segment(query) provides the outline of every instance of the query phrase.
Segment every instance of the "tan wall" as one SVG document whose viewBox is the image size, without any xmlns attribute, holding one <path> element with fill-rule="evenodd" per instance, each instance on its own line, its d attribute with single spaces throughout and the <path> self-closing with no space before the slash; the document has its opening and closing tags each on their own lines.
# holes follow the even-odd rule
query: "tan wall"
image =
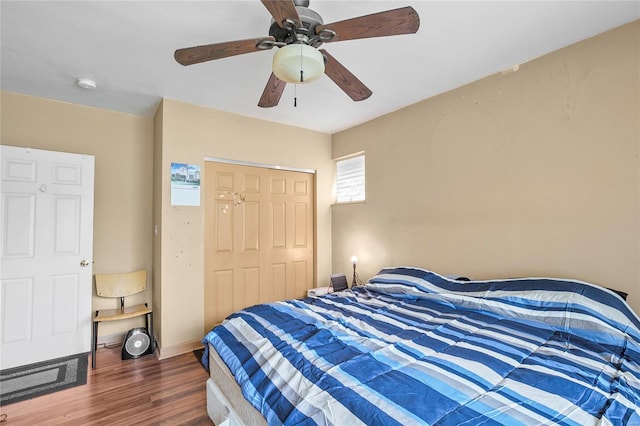
<svg viewBox="0 0 640 426">
<path fill-rule="evenodd" d="M 211 157 L 316 170 L 317 202 L 317 278 L 323 280 L 330 275 L 331 267 L 331 213 L 330 208 L 333 179 L 333 164 L 331 160 L 331 135 L 249 118 L 229 113 L 208 109 L 171 100 L 164 99 L 162 106 L 161 174 L 162 192 L 161 211 L 160 244 L 162 249 L 154 263 L 160 267 L 162 279 L 161 292 L 162 325 L 161 336 L 161 356 L 166 356 L 189 349 L 189 343 L 195 344 L 201 340 L 203 327 L 204 261 L 203 207 L 170 206 L 170 163 L 175 162 L 199 165 L 204 172 L 204 157 Z M 207 186 L 206 176 L 203 176 L 202 185 Z M 159 119 L 156 115 L 156 125 Z"/>
<path fill-rule="evenodd" d="M 94 239 L 93 273 L 103 273 L 125 271 L 148 268 L 148 287 L 145 292 L 128 299 L 128 303 L 152 302 L 152 253 L 151 248 L 152 204 L 152 175 L 153 123 L 151 118 L 113 112 L 2 91 L 1 96 L 1 144 L 56 151 L 91 154 L 95 156 Z M 131 328 L 145 324 L 141 318 L 100 325 L 100 335 L 122 334 Z M 117 307 L 118 303 L 115 299 L 96 298 L 94 288 L 93 309 Z"/>
<path fill-rule="evenodd" d="M 418 265 L 442 273 L 464 274 L 478 279 L 540 275 L 580 279 L 629 292 L 629 303 L 640 313 L 640 108 L 640 22 L 635 22 L 521 65 L 519 72 L 503 75 L 498 74 L 419 103 L 333 136 L 333 158 L 362 150 L 366 152 L 367 203 L 333 206 L 333 271 L 350 271 L 350 255 L 358 254 L 360 275 L 363 280 L 388 265 Z"/>
</svg>

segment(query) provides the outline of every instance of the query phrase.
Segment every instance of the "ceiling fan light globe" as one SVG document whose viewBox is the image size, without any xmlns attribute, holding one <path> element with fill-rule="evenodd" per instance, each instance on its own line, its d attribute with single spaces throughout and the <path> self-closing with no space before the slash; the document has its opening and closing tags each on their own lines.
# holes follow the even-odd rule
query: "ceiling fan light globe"
<svg viewBox="0 0 640 426">
<path fill-rule="evenodd" d="M 323 55 L 314 47 L 304 44 L 291 44 L 282 47 L 274 54 L 272 70 L 278 79 L 293 84 L 303 84 L 317 80 L 325 71 Z M 302 82 L 301 79 L 301 70 L 302 72 Z"/>
</svg>

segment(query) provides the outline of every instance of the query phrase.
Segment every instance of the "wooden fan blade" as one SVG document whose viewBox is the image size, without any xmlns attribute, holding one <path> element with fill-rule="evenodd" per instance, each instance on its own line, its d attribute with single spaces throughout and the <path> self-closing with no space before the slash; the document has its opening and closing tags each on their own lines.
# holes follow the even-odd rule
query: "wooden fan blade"
<svg viewBox="0 0 640 426">
<path fill-rule="evenodd" d="M 272 72 L 271 75 L 266 85 L 258 104 L 259 107 L 266 108 L 277 106 L 286 85 L 286 82 L 279 79 Z"/>
<path fill-rule="evenodd" d="M 285 28 L 284 21 L 289 20 L 294 22 L 296 27 L 300 27 L 300 19 L 294 4 L 293 0 L 261 0 L 276 22 L 280 27 Z"/>
<path fill-rule="evenodd" d="M 349 97 L 355 101 L 360 101 L 368 98 L 372 95 L 372 91 L 367 87 L 356 77 L 324 49 L 320 49 L 320 51 L 327 59 L 325 66 L 325 74 L 341 88 Z"/>
<path fill-rule="evenodd" d="M 367 38 L 408 34 L 416 33 L 420 25 L 419 17 L 416 11 L 411 6 L 372 14 L 324 25 L 320 25 L 316 27 L 316 33 L 320 33 L 323 29 L 329 29 L 336 32 L 336 37 L 326 42 L 331 42 Z"/>
<path fill-rule="evenodd" d="M 274 37 L 269 36 L 258 38 L 218 43 L 179 49 L 175 51 L 174 56 L 177 62 L 185 66 L 217 59 L 263 50 L 257 47 L 258 43 L 265 40 L 275 41 Z"/>
</svg>

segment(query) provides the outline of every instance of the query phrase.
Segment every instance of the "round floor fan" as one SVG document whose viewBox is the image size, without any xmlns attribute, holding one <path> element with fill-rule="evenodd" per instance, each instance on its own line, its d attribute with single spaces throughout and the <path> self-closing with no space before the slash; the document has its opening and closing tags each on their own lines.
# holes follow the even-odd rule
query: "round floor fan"
<svg viewBox="0 0 640 426">
<path fill-rule="evenodd" d="M 311 82 L 323 73 L 333 81 L 354 101 L 360 101 L 370 97 L 373 92 L 325 50 L 318 48 L 324 43 L 348 40 L 416 33 L 420 24 L 417 12 L 411 7 L 405 7 L 326 24 L 318 13 L 308 8 L 310 0 L 260 0 L 273 17 L 269 31 L 270 36 L 190 47 L 176 50 L 174 56 L 177 62 L 184 66 L 278 47 L 279 51 L 274 56 L 273 70 L 258 104 L 261 107 L 272 107 L 278 104 L 287 82 L 298 84 Z"/>
<path fill-rule="evenodd" d="M 152 353 L 151 338 L 146 328 L 140 327 L 129 330 L 124 339 L 122 349 L 122 359 L 125 360 L 138 358 L 138 357 Z"/>
</svg>

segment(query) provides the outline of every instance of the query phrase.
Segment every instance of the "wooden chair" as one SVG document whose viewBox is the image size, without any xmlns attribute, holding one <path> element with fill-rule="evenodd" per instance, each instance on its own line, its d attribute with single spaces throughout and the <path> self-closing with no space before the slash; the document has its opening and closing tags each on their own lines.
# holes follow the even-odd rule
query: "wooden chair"
<svg viewBox="0 0 640 426">
<path fill-rule="evenodd" d="M 145 269 L 133 272 L 117 274 L 95 274 L 96 292 L 99 297 L 120 298 L 120 309 L 97 310 L 93 319 L 92 338 L 92 368 L 96 368 L 96 353 L 97 347 L 98 327 L 101 322 L 114 321 L 145 315 L 146 327 L 150 337 L 151 342 L 151 351 L 155 353 L 155 339 L 153 333 L 153 325 L 152 310 L 146 303 L 133 306 L 125 307 L 124 302 L 125 297 L 144 291 L 146 287 L 146 278 L 147 274 Z"/>
</svg>

